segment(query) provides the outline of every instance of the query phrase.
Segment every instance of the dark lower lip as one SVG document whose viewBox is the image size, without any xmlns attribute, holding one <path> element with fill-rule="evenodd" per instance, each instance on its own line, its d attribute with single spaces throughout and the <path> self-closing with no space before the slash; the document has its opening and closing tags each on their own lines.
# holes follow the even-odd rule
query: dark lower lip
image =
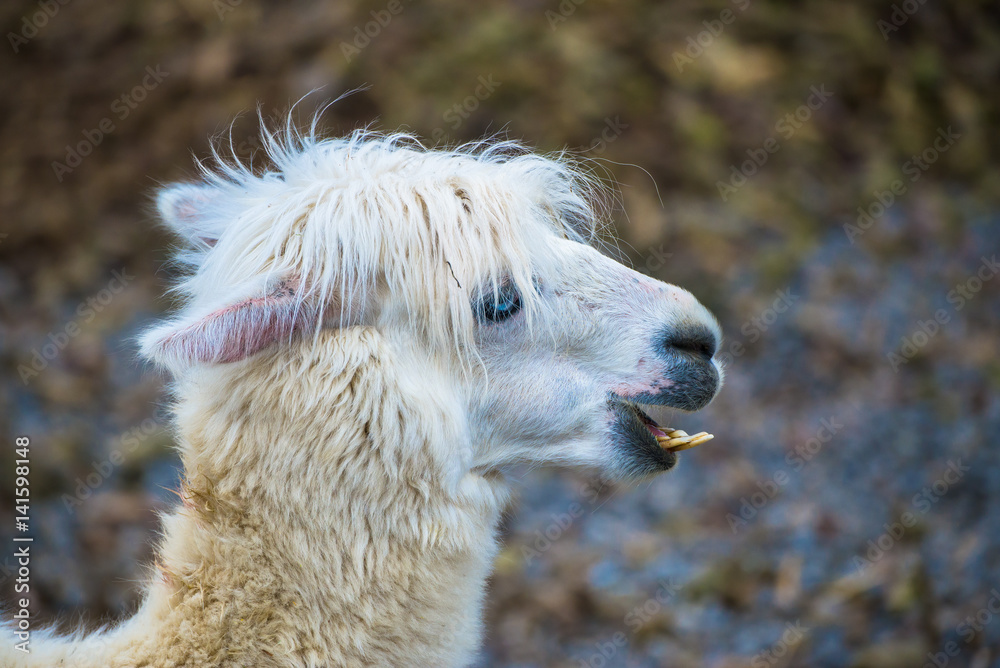
<svg viewBox="0 0 1000 668">
<path fill-rule="evenodd" d="M 635 404 L 619 397 L 610 397 L 608 403 L 610 408 L 615 417 L 610 428 L 612 445 L 619 457 L 617 465 L 624 477 L 640 477 L 665 471 L 674 467 L 677 460 L 676 454 L 660 447 L 649 427 L 657 424 Z"/>
</svg>

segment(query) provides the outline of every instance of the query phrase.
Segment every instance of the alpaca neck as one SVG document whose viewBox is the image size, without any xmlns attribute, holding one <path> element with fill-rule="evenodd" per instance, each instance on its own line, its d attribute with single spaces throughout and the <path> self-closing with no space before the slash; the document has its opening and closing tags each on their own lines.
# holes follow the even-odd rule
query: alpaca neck
<svg viewBox="0 0 1000 668">
<path fill-rule="evenodd" d="M 455 468 L 463 433 L 447 420 L 449 404 L 431 393 L 413 394 L 397 379 L 398 367 L 375 335 L 364 337 L 364 329 L 345 342 L 342 335 L 319 341 L 321 350 L 278 351 L 265 359 L 203 371 L 193 383 L 182 383 L 178 415 L 186 477 L 183 507 L 165 521 L 165 537 L 159 561 L 164 578 L 150 597 L 161 602 L 161 623 L 168 627 L 198 628 L 191 646 L 210 647 L 238 665 L 465 665 L 478 647 L 484 584 L 496 552 L 495 527 L 507 496 L 503 483 Z M 345 366 L 341 357 L 345 349 L 354 356 Z"/>
</svg>

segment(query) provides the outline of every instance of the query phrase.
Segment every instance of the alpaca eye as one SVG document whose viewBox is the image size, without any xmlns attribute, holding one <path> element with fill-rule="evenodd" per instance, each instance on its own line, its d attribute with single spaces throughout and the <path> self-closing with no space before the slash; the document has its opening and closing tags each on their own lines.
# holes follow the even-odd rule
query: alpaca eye
<svg viewBox="0 0 1000 668">
<path fill-rule="evenodd" d="M 491 292 L 485 295 L 480 301 L 477 311 L 481 320 L 489 322 L 501 322 L 517 314 L 522 307 L 521 296 L 515 285 L 509 282 L 504 282 L 497 290 L 495 295 Z"/>
</svg>

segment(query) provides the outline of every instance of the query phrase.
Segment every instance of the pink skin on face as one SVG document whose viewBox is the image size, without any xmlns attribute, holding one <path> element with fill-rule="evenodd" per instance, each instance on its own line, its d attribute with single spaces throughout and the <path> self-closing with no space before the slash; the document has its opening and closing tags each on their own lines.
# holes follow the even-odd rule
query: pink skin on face
<svg viewBox="0 0 1000 668">
<path fill-rule="evenodd" d="M 666 377 L 666 369 L 664 365 L 650 362 L 645 358 L 640 358 L 637 367 L 634 379 L 629 382 L 615 385 L 610 388 L 612 392 L 626 399 L 636 399 L 644 395 L 657 394 L 675 384 Z"/>
</svg>

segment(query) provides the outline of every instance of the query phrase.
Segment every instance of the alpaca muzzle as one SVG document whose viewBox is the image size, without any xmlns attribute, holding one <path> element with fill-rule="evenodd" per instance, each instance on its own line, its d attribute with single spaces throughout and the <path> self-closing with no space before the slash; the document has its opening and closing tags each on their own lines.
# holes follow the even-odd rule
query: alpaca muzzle
<svg viewBox="0 0 1000 668">
<path fill-rule="evenodd" d="M 655 392 L 646 391 L 628 396 L 629 400 L 637 403 L 674 408 L 691 412 L 699 410 L 711 402 L 720 388 L 721 378 L 718 368 L 711 360 L 691 359 L 689 355 L 679 354 L 668 360 L 663 379 L 669 381 L 663 389 Z"/>
</svg>

